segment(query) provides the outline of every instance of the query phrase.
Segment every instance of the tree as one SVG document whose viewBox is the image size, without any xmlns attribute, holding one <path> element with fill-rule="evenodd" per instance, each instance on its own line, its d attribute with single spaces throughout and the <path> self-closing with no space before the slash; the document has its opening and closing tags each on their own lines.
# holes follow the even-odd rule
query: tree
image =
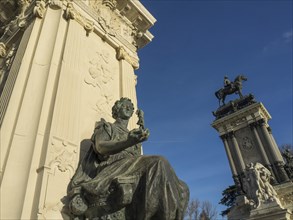
<svg viewBox="0 0 293 220">
<path fill-rule="evenodd" d="M 213 204 L 208 201 L 205 201 L 201 202 L 197 199 L 192 199 L 189 203 L 187 208 L 185 216 L 187 216 L 187 219 L 190 220 L 216 220 L 217 215 L 217 211 L 215 206 L 211 205 Z"/>
<path fill-rule="evenodd" d="M 282 144 L 279 148 L 279 149 L 282 154 L 286 151 L 291 153 L 292 155 L 293 153 L 293 145 L 291 144 Z"/>
<path fill-rule="evenodd" d="M 201 203 L 202 214 L 204 215 L 204 219 L 207 220 L 216 220 L 218 212 L 217 214 L 217 212 L 216 207 L 212 205 L 209 201 L 205 201 Z"/>
<path fill-rule="evenodd" d="M 210 220 L 208 216 L 204 210 L 202 210 L 200 216 L 199 215 L 199 220 Z"/>
<path fill-rule="evenodd" d="M 236 198 L 239 194 L 237 191 L 237 187 L 234 185 L 230 185 L 229 187 L 225 189 L 222 193 L 222 198 L 219 203 L 220 204 L 227 206 L 227 209 L 223 210 L 221 213 L 222 216 L 226 216 L 230 211 L 233 205 L 235 204 Z"/>
<path fill-rule="evenodd" d="M 188 220 L 197 220 L 199 216 L 200 201 L 198 199 L 194 199 L 190 201 L 187 208 L 186 213 L 186 214 L 188 218 Z"/>
<path fill-rule="evenodd" d="M 293 146 L 290 144 L 282 144 L 280 148 L 281 153 L 285 162 L 285 163 L 284 167 L 286 171 L 289 178 L 293 180 Z"/>
</svg>

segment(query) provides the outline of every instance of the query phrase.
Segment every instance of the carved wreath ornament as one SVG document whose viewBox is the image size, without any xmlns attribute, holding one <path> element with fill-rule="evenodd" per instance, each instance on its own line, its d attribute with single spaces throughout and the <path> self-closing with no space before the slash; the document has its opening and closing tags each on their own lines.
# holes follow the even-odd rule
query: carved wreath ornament
<svg viewBox="0 0 293 220">
<path fill-rule="evenodd" d="M 252 140 L 248 137 L 244 137 L 242 140 L 242 148 L 245 150 L 250 151 L 253 147 L 253 145 Z"/>
</svg>

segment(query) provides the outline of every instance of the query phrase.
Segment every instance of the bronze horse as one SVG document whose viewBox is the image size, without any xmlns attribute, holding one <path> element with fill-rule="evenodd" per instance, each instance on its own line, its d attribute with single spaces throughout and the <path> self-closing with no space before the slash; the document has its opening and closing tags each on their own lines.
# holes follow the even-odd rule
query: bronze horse
<svg viewBox="0 0 293 220">
<path fill-rule="evenodd" d="M 241 99 L 243 96 L 241 91 L 242 89 L 242 81 L 247 81 L 247 78 L 243 75 L 239 75 L 235 78 L 234 82 L 230 82 L 232 83 L 228 86 L 220 89 L 216 92 L 215 93 L 216 96 L 219 100 L 219 106 L 220 104 L 221 100 L 223 105 L 225 104 L 225 100 L 226 96 L 234 93 L 239 95 Z"/>
</svg>

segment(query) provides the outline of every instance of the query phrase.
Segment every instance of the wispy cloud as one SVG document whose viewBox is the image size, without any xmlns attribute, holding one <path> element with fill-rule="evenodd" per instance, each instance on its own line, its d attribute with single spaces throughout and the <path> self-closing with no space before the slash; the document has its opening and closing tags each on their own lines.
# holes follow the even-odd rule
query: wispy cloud
<svg viewBox="0 0 293 220">
<path fill-rule="evenodd" d="M 293 30 L 290 30 L 290 31 L 283 33 L 283 35 L 282 36 L 284 41 L 287 42 L 292 42 Z"/>
<path fill-rule="evenodd" d="M 281 34 L 281 36 L 277 39 L 271 42 L 265 46 L 264 45 L 263 52 L 263 53 L 267 53 L 271 51 L 275 51 L 280 49 L 281 48 L 288 47 L 288 44 L 292 42 L 293 30 L 289 30 Z"/>
</svg>

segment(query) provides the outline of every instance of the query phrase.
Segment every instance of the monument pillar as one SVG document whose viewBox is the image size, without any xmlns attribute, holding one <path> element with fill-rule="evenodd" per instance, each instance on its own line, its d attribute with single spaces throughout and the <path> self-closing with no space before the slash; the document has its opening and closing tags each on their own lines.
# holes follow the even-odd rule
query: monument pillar
<svg viewBox="0 0 293 220">
<path fill-rule="evenodd" d="M 276 145 L 273 141 L 274 140 L 268 130 L 264 121 L 262 120 L 259 122 L 260 124 L 261 131 L 264 137 L 265 142 L 268 147 L 268 149 L 270 152 L 272 156 L 273 161 L 272 161 L 275 167 L 279 183 L 280 182 L 284 182 L 289 181 L 289 179 L 284 168 L 284 161 Z"/>
<path fill-rule="evenodd" d="M 72 176 L 80 158 L 90 145 L 89 140 L 95 127 L 95 122 L 103 118 L 111 122 L 111 108 L 116 100 L 123 96 L 131 99 L 137 109 L 136 84 L 135 70 L 139 67 L 138 51 L 152 40 L 153 36 L 148 30 L 152 27 L 156 20 L 138 0 L 91 0 L 62 0 L 29 0 L 19 1 L 9 0 L 0 2 L 0 26 L 5 28 L 0 31 L 0 136 L 1 152 L 0 156 L 1 210 L 0 219 L 62 219 L 62 209 L 67 186 Z M 129 123 L 129 129 L 136 127 L 136 118 Z"/>
<path fill-rule="evenodd" d="M 232 176 L 238 192 L 235 203 L 228 215 L 228 219 L 262 220 L 267 219 L 278 219 L 291 220 L 293 216 L 292 202 L 293 200 L 293 183 L 289 178 L 284 167 L 284 161 L 267 123 L 272 118 L 262 103 L 256 101 L 251 94 L 239 98 L 222 105 L 213 113 L 216 118 L 212 124 L 219 134 L 223 141 L 230 167 L 232 172 Z M 224 94 L 225 87 L 216 92 L 218 99 Z M 242 74 L 235 79 L 245 79 Z"/>
<path fill-rule="evenodd" d="M 228 163 L 229 161 L 230 166 L 233 176 L 238 176 L 238 175 L 235 164 L 233 160 L 233 158 L 231 154 L 230 148 L 227 140 L 228 136 L 229 135 L 222 135 L 221 138 L 224 144 L 225 149 L 228 159 Z"/>
</svg>

